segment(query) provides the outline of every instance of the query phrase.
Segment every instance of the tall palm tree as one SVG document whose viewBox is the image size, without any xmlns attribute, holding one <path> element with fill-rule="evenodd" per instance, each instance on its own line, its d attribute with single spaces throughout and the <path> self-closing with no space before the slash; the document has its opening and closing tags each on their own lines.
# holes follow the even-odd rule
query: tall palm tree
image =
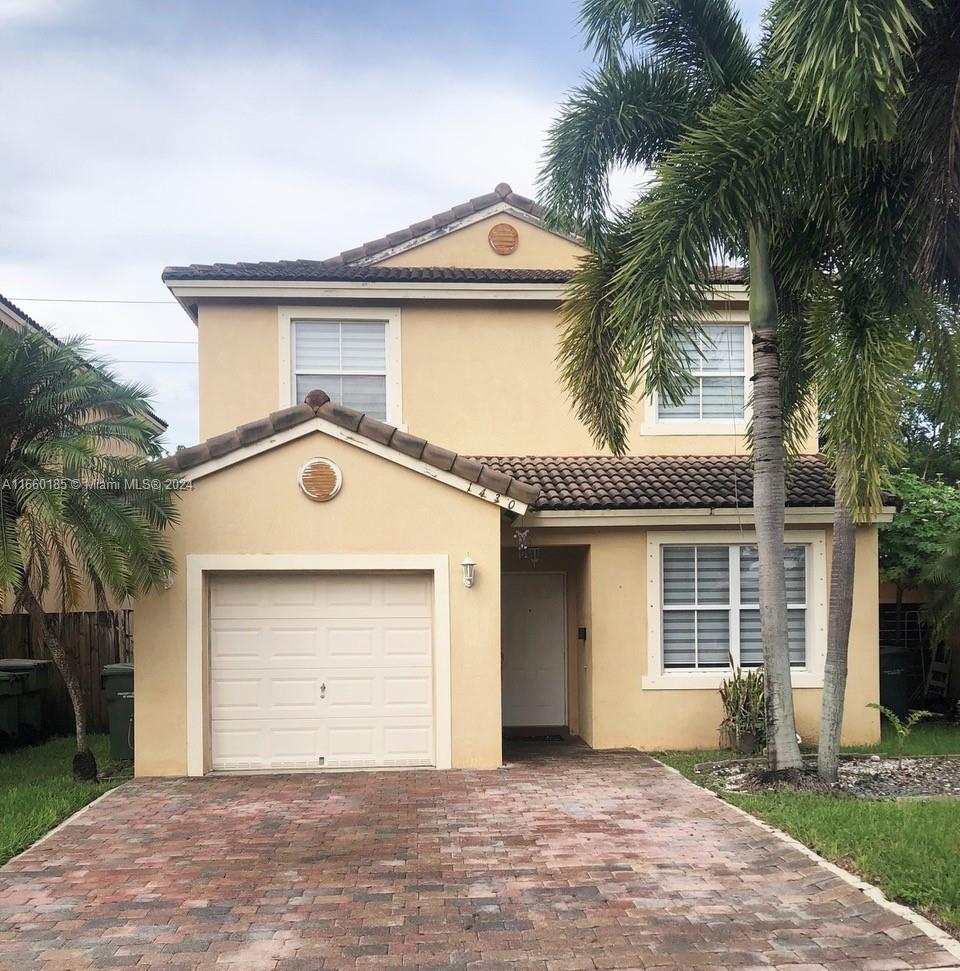
<svg viewBox="0 0 960 971">
<path fill-rule="evenodd" d="M 566 382 L 577 402 L 579 414 L 598 441 L 623 452 L 634 389 L 679 401 L 687 391 L 690 361 L 683 349 L 709 314 L 707 286 L 711 259 L 718 251 L 744 259 L 749 269 L 755 372 L 753 399 L 754 502 L 761 564 L 764 658 L 767 668 L 770 769 L 798 767 L 787 656 L 783 553 L 785 448 L 811 426 L 810 393 L 817 385 L 832 417 L 824 436 L 838 478 L 832 594 L 820 767 L 827 778 L 836 774 L 850 622 L 856 523 L 879 509 L 884 464 L 896 455 L 895 422 L 883 425 L 899 397 L 901 373 L 907 368 L 906 323 L 916 286 L 902 259 L 916 244 L 915 223 L 905 217 L 909 183 L 897 152 L 842 150 L 827 127 L 809 124 L 783 74 L 770 65 L 765 48 L 751 51 L 728 4 L 718 0 L 587 0 L 582 19 L 605 65 L 569 100 L 551 133 L 541 194 L 558 224 L 584 230 L 592 250 L 575 279 L 565 305 L 560 357 Z M 626 212 L 608 215 L 607 177 L 612 165 L 639 161 L 655 169 L 655 181 Z M 639 57 L 624 52 L 627 39 L 639 43 Z"/>
<path fill-rule="evenodd" d="M 760 569 L 760 609 L 766 673 L 768 759 L 771 771 L 795 770 L 802 764 L 796 735 L 789 663 L 784 557 L 785 461 L 778 346 L 779 314 L 770 236 L 770 213 L 731 198 L 729 188 L 701 178 L 698 140 L 708 119 L 751 112 L 758 98 L 772 94 L 760 52 L 751 46 L 728 0 L 586 0 L 581 17 L 588 39 L 601 61 L 601 68 L 568 100 L 551 132 L 541 180 L 541 198 L 556 225 L 582 230 L 592 251 L 573 282 L 563 312 L 565 328 L 559 352 L 564 378 L 576 401 L 579 415 L 597 440 L 617 453 L 625 452 L 633 388 L 679 403 L 690 389 L 690 353 L 710 312 L 707 288 L 710 258 L 720 250 L 747 256 L 750 270 L 750 317 L 754 349 L 753 421 L 754 501 Z M 608 217 L 610 167 L 625 162 L 654 167 L 658 182 L 626 212 Z M 687 195 L 685 215 L 696 209 L 699 219 L 665 218 L 679 193 Z"/>
<path fill-rule="evenodd" d="M 75 661 L 63 646 L 55 618 L 45 612 L 44 602 L 55 598 L 61 610 L 74 608 L 89 590 L 104 608 L 109 596 L 121 602 L 165 581 L 174 565 L 161 533 L 176 520 L 173 494 L 151 466 L 161 452 L 149 421 L 144 389 L 118 381 L 101 363 L 83 359 L 79 341 L 56 343 L 38 332 L 4 330 L 0 330 L 0 605 L 11 598 L 14 609 L 27 611 L 66 685 L 74 711 L 77 747 L 73 772 L 78 779 L 96 778 L 96 763 L 87 743 L 86 714 Z"/>
</svg>

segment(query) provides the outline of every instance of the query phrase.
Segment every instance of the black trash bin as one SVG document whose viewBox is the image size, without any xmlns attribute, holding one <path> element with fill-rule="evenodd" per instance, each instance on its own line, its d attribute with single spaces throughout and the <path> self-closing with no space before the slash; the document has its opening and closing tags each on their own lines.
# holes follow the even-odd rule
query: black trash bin
<svg viewBox="0 0 960 971">
<path fill-rule="evenodd" d="M 118 663 L 105 666 L 102 671 L 101 682 L 107 698 L 110 735 L 110 745 L 111 757 L 117 761 L 133 761 L 132 737 L 133 701 L 133 664 Z"/>
<path fill-rule="evenodd" d="M 19 703 L 19 722 L 21 729 L 30 734 L 40 734 L 44 729 L 43 719 L 42 698 L 47 682 L 50 661 L 25 658 L 0 658 L 0 672 L 23 674 L 25 679 Z"/>
<path fill-rule="evenodd" d="M 0 672 L 0 740 L 7 739 L 14 739 L 18 738 L 20 721 L 19 712 L 20 702 L 27 679 L 26 675 L 19 672 Z"/>
</svg>

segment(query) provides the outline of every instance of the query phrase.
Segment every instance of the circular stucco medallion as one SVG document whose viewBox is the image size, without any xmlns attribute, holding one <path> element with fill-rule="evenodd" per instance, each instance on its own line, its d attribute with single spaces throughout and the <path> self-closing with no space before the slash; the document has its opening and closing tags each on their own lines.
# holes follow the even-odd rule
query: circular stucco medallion
<svg viewBox="0 0 960 971">
<path fill-rule="evenodd" d="M 326 502 L 336 497 L 342 487 L 342 476 L 340 468 L 331 460 L 321 457 L 308 460 L 300 469 L 298 477 L 300 490 L 310 499 L 317 502 Z"/>
<path fill-rule="evenodd" d="M 500 255 L 510 255 L 518 248 L 519 236 L 516 228 L 508 223 L 498 223 L 491 228 L 488 234 L 488 240 L 492 249 Z"/>
</svg>

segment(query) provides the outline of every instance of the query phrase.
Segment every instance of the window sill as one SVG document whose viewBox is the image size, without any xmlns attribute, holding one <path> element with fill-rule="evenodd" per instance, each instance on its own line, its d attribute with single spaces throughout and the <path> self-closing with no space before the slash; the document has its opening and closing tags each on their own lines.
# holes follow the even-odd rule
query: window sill
<svg viewBox="0 0 960 971">
<path fill-rule="evenodd" d="M 703 672 L 699 671 L 662 673 L 643 676 L 641 684 L 643 690 L 717 690 L 723 681 L 730 677 L 731 671 L 717 671 Z M 824 677 L 822 672 L 796 670 L 792 672 L 792 686 L 796 689 L 815 689 L 823 687 Z"/>
</svg>

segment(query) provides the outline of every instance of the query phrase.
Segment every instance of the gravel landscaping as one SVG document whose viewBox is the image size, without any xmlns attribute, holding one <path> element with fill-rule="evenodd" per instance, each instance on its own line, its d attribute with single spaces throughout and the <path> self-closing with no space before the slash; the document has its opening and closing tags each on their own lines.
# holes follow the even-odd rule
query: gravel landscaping
<svg viewBox="0 0 960 971">
<path fill-rule="evenodd" d="M 813 760 L 805 766 L 799 788 L 867 800 L 930 797 L 960 798 L 960 756 L 898 757 L 874 754 L 866 756 L 847 756 L 841 761 L 839 782 L 831 787 L 818 780 Z M 697 765 L 697 774 L 703 776 L 706 784 L 722 792 L 739 793 L 777 791 L 783 786 L 764 779 L 764 760 L 746 759 Z"/>
</svg>

